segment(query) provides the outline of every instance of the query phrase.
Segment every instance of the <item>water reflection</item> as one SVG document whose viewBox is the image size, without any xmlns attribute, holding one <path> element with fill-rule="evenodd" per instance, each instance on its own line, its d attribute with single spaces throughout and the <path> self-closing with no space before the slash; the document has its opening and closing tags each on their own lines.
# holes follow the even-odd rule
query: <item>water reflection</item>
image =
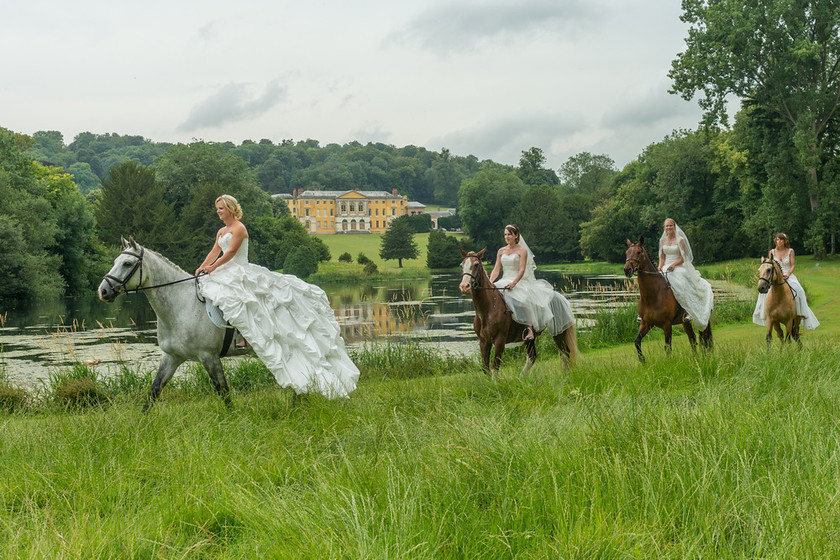
<svg viewBox="0 0 840 560">
<path fill-rule="evenodd" d="M 4 308 L 0 313 L 0 373 L 11 381 L 27 385 L 36 384 L 58 368 L 80 362 L 95 364 L 98 371 L 106 375 L 119 371 L 120 363 L 127 362 L 142 369 L 156 369 L 160 351 L 156 348 L 155 315 L 143 294 L 121 295 L 112 305 L 101 302 L 95 296 Z M 326 291 L 341 328 L 342 335 L 351 348 L 368 341 L 414 339 L 439 346 L 453 352 L 471 354 L 477 351 L 472 327 L 473 315 L 471 299 L 458 290 L 460 275 L 454 272 L 436 275 L 430 279 L 361 286 L 325 286 Z M 586 277 L 539 271 L 538 276 L 546 279 L 569 297 L 580 328 L 586 328 L 587 320 L 598 309 L 638 298 L 633 282 L 617 276 Z"/>
</svg>

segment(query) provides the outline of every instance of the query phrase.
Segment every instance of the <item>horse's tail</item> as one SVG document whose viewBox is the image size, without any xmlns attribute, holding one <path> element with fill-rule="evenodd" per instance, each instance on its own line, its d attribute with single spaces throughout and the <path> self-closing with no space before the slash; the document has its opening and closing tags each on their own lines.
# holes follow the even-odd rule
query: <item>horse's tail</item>
<svg viewBox="0 0 840 560">
<path fill-rule="evenodd" d="M 574 366 L 580 357 L 580 353 L 577 345 L 576 328 L 574 323 L 557 337 L 561 338 L 562 344 L 568 354 L 567 363 L 569 367 Z"/>
</svg>

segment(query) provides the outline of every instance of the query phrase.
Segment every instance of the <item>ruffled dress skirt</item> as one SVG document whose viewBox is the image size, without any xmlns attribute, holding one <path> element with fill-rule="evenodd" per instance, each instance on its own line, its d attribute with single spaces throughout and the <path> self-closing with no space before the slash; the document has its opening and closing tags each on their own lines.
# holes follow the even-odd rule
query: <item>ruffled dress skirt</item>
<svg viewBox="0 0 840 560">
<path fill-rule="evenodd" d="M 549 282 L 542 279 L 526 280 L 522 279 L 513 289 L 500 291 L 515 321 L 521 324 L 529 325 L 537 332 L 547 330 L 554 336 L 563 333 L 575 323 L 571 307 L 567 299 L 561 294 L 555 291 Z M 495 282 L 496 288 L 502 288 L 510 283 L 513 278 L 504 276 Z"/>
<path fill-rule="evenodd" d="M 356 388 L 359 371 L 347 354 L 335 315 L 323 290 L 292 275 L 276 273 L 258 265 L 231 261 L 221 266 L 210 274 L 200 278 L 201 294 L 212 301 L 222 312 L 226 320 L 241 333 L 273 375 L 280 386 L 293 388 L 298 393 L 317 392 L 330 398 L 345 397 Z"/>
</svg>

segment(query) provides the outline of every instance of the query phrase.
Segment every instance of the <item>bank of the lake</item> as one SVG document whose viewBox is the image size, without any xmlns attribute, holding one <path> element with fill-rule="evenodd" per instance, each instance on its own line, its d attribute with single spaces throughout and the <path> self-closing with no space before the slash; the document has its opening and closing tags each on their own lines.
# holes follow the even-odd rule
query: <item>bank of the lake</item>
<svg viewBox="0 0 840 560">
<path fill-rule="evenodd" d="M 840 328 L 840 263 L 797 257 L 797 271 L 822 326 L 803 335 L 803 347 L 765 348 L 763 329 L 747 322 L 716 327 L 713 352 L 692 354 L 680 339 L 669 357 L 657 343 L 647 345 L 648 364 L 639 365 L 631 343 L 586 351 L 576 369 L 560 373 L 556 358 L 545 354 L 528 376 L 519 378 L 519 363 L 507 362 L 496 379 L 472 369 L 418 376 L 367 375 L 350 399 L 332 402 L 313 396 L 293 407 L 287 392 L 271 389 L 239 392 L 230 411 L 211 393 L 170 391 L 151 413 L 142 416 L 136 402 L 122 401 L 81 413 L 0 414 L 0 556 L 59 558 L 135 557 L 222 558 L 245 557 L 320 558 L 833 558 L 840 549 L 840 429 L 835 412 L 840 404 L 840 354 L 835 350 Z M 705 275 L 725 274 L 727 265 L 703 268 Z M 758 261 L 744 261 L 737 266 L 746 274 Z"/>
</svg>

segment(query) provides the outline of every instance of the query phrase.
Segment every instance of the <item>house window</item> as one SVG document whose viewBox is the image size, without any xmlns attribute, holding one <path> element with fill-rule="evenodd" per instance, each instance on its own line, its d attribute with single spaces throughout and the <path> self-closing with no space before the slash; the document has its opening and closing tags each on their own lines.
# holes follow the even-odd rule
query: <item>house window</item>
<svg viewBox="0 0 840 560">
<path fill-rule="evenodd" d="M 341 211 L 342 213 L 346 213 L 347 209 L 346 208 L 346 203 L 341 203 Z"/>
</svg>

